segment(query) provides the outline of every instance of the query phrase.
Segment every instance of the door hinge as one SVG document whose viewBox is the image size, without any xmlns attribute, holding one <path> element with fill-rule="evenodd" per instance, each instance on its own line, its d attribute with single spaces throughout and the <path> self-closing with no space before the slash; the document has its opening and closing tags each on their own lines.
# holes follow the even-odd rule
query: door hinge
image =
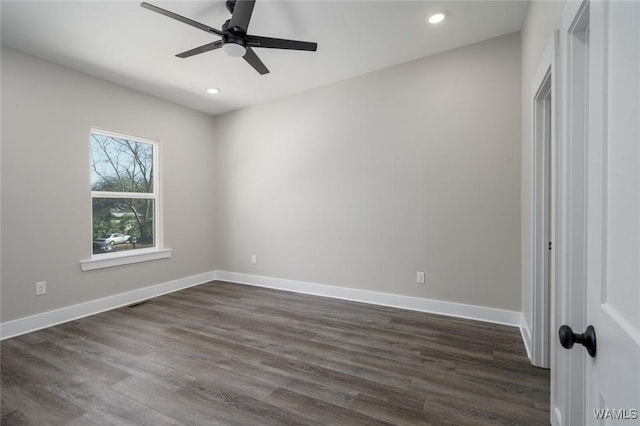
<svg viewBox="0 0 640 426">
<path fill-rule="evenodd" d="M 548 243 L 548 249 L 551 250 L 552 248 L 552 243 L 550 240 Z"/>
</svg>

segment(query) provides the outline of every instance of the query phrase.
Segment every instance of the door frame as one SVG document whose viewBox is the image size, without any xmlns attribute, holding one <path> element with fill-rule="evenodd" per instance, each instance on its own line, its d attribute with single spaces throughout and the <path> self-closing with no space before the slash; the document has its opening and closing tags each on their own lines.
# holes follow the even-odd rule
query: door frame
<svg viewBox="0 0 640 426">
<path fill-rule="evenodd" d="M 548 242 L 556 242 L 556 195 L 557 175 L 556 171 L 557 95 L 557 79 L 556 60 L 558 40 L 558 34 L 555 30 L 548 43 L 533 80 L 531 93 L 533 130 L 532 137 L 532 209 L 533 213 L 531 234 L 532 238 L 532 268 L 531 309 L 532 315 L 530 351 L 531 363 L 537 367 L 549 368 L 551 348 L 553 344 L 550 333 L 553 313 L 552 304 L 552 291 L 555 287 L 555 248 L 549 257 Z M 550 108 L 550 123 L 547 118 L 545 106 Z M 549 238 L 545 233 L 547 225 L 550 229 Z M 548 207 L 548 218 L 545 213 Z M 551 180 L 547 186 L 547 179 Z M 548 201 L 551 205 L 547 206 Z"/>
<path fill-rule="evenodd" d="M 552 329 L 557 330 L 561 324 L 568 324 L 575 330 L 584 330 L 586 326 L 586 255 L 587 197 L 588 101 L 588 30 L 590 22 L 590 0 L 578 2 L 568 2 L 564 9 L 560 39 L 563 52 L 562 61 L 562 90 L 561 113 L 563 128 L 559 149 L 559 208 L 557 288 L 554 293 L 555 302 Z M 555 343 L 551 358 L 551 423 L 556 426 L 564 425 L 585 424 L 585 376 L 586 362 L 584 351 L 567 351 Z"/>
</svg>

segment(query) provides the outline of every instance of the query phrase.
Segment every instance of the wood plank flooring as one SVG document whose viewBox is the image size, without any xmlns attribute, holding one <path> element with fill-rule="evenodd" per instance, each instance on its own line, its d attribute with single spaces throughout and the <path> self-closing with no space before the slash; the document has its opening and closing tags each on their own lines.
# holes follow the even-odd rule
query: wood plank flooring
<svg viewBox="0 0 640 426">
<path fill-rule="evenodd" d="M 137 306 L 118 309 L 4 341 L 1 345 L 1 425 L 262 425 L 440 425 L 549 424 L 549 373 L 529 365 L 518 330 L 510 327 L 222 282 L 213 282 L 154 299 Z"/>
</svg>

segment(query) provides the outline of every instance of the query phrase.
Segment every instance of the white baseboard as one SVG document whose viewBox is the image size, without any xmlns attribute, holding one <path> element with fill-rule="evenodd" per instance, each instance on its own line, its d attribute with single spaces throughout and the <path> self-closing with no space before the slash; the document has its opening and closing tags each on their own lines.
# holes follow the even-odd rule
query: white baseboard
<svg viewBox="0 0 640 426">
<path fill-rule="evenodd" d="M 517 327 L 520 325 L 521 312 L 428 299 L 364 290 L 313 283 L 284 279 L 223 271 L 217 270 L 216 275 L 217 280 L 296 292 L 333 298 L 392 307 L 416 311 L 432 313 Z"/>
<path fill-rule="evenodd" d="M 526 325 L 520 312 L 414 297 L 292 280 L 223 271 L 211 271 L 115 295 L 78 304 L 6 322 L 0 324 L 0 340 L 2 340 L 99 313 L 216 280 L 276 289 L 372 304 L 475 320 L 511 326 L 520 327 L 528 354 L 530 353 L 530 332 L 525 334 L 522 324 Z"/>
<path fill-rule="evenodd" d="M 529 361 L 532 363 L 532 335 L 524 314 L 520 313 L 520 322 L 519 327 Z"/>
<path fill-rule="evenodd" d="M 66 307 L 6 322 L 0 324 L 0 341 L 9 338 L 95 314 L 146 300 L 155 297 L 215 280 L 216 272 L 214 271 L 203 273 L 151 286 Z"/>
</svg>

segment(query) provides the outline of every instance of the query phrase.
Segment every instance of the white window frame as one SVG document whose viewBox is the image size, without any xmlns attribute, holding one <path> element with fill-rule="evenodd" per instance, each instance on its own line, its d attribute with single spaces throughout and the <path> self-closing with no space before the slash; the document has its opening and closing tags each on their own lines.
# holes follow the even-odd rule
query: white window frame
<svg viewBox="0 0 640 426">
<path fill-rule="evenodd" d="M 91 221 L 90 234 L 93 238 L 93 198 L 146 198 L 154 200 L 154 222 L 153 226 L 154 238 L 154 247 L 131 250 L 120 252 L 95 255 L 91 252 L 91 259 L 80 262 L 82 271 L 87 271 L 166 258 L 171 257 L 171 249 L 164 249 L 163 232 L 163 220 L 161 175 L 160 164 L 161 153 L 158 141 L 146 138 L 107 130 L 95 127 L 91 127 L 89 135 L 89 142 L 91 138 L 91 134 L 96 134 L 153 145 L 153 193 L 137 193 L 102 191 L 91 191 L 90 201 Z"/>
</svg>

